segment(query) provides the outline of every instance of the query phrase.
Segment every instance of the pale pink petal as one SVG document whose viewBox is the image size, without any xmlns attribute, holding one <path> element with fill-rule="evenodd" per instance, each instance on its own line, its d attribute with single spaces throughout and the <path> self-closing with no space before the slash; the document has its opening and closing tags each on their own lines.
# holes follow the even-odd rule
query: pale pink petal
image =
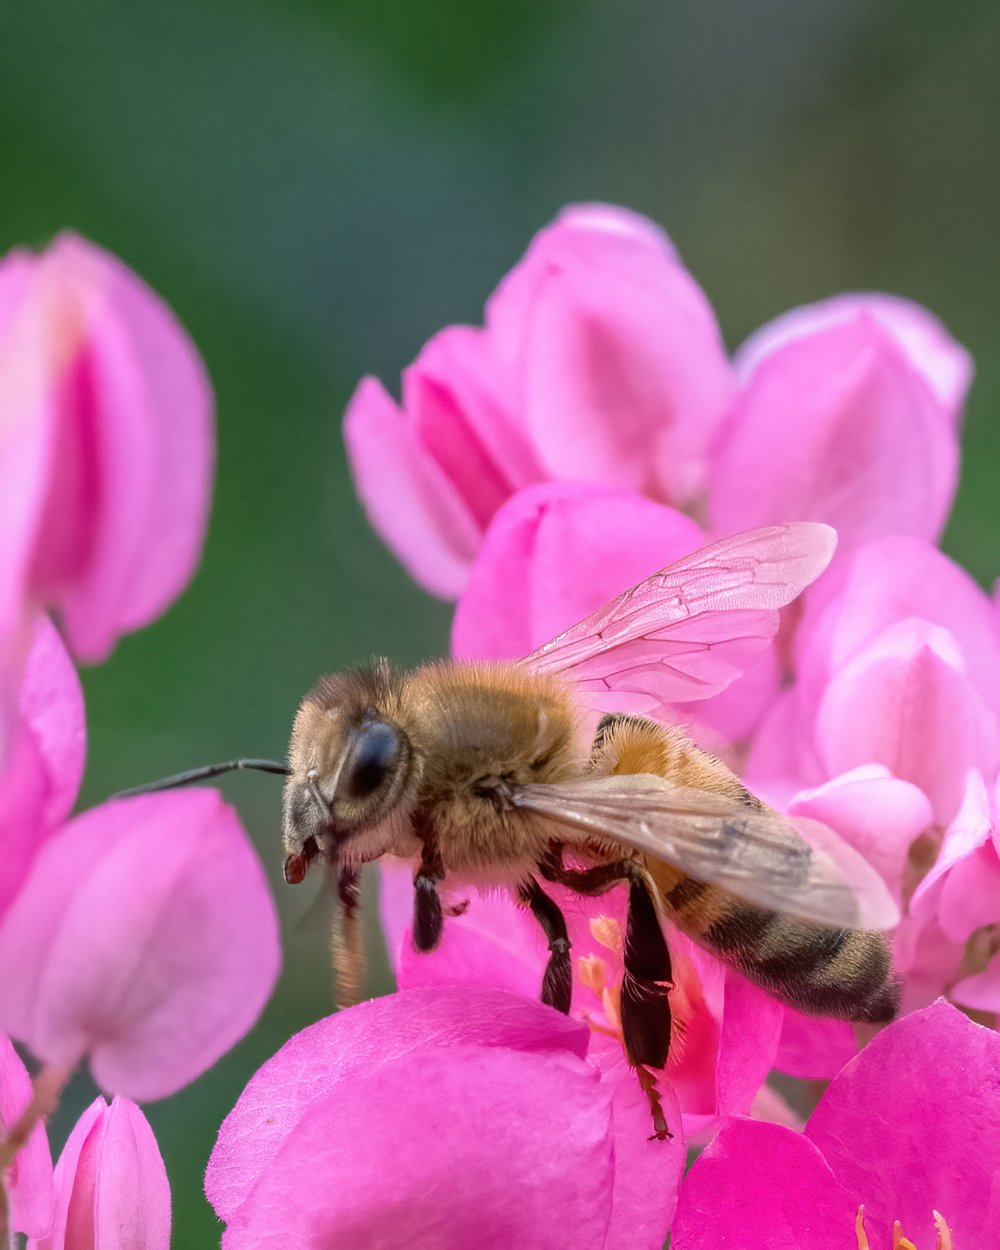
<svg viewBox="0 0 1000 1250">
<path fill-rule="evenodd" d="M 776 1124 L 737 1119 L 724 1126 L 710 1146 L 696 1160 L 682 1184 L 670 1241 L 671 1250 L 718 1250 L 726 1245 L 742 1250 L 848 1250 L 853 1241 L 857 1201 L 836 1179 L 819 1150 L 802 1134 Z"/>
<path fill-rule="evenodd" d="M 949 993 L 955 1002 L 964 1007 L 991 1013 L 1000 1013 L 1000 952 L 991 959 L 983 971 L 964 978 L 954 985 Z"/>
<path fill-rule="evenodd" d="M 990 801 L 982 775 L 973 768 L 968 774 L 961 806 L 946 831 L 936 860 L 913 894 L 909 910 L 914 919 L 923 923 L 935 917 L 946 936 L 954 942 L 965 942 L 977 928 L 1000 922 L 1000 864 L 991 836 L 994 824 Z"/>
<path fill-rule="evenodd" d="M 53 1219 L 55 1194 L 53 1184 L 53 1169 L 45 1127 L 39 1123 L 1 1179 L 7 1191 L 11 1231 L 39 1237 L 47 1233 Z M 0 1133 L 10 1129 L 18 1120 L 31 1099 L 32 1085 L 30 1077 L 8 1038 L 0 1032 Z"/>
<path fill-rule="evenodd" d="M 523 1245 L 626 1245 L 624 1220 L 630 1221 L 632 1246 L 660 1246 L 666 1231 L 683 1152 L 679 1137 L 674 1143 L 648 1143 L 648 1107 L 628 1083 L 586 1061 L 587 1029 L 536 1003 L 499 991 L 467 988 L 411 990 L 340 1013 L 300 1033 L 257 1073 L 223 1126 L 206 1175 L 206 1190 L 218 1214 L 228 1222 L 223 1244 L 229 1250 L 286 1243 L 339 1248 L 397 1244 L 434 1248 Z M 649 1209 L 637 1212 L 633 1201 L 637 1186 L 651 1198 Z M 444 1182 L 461 1159 L 461 1185 Z M 331 1185 L 303 1184 L 303 1177 L 330 1176 Z M 630 1176 L 616 1175 L 627 1164 Z"/>
<path fill-rule="evenodd" d="M 889 534 L 913 534 L 933 539 L 939 535 L 951 503 L 957 477 L 957 447 L 953 424 L 923 375 L 915 369 L 893 336 L 872 315 L 863 315 L 790 341 L 770 352 L 746 381 L 731 410 L 714 449 L 711 484 L 712 527 L 722 533 L 801 518 L 824 521 L 837 528 L 843 549 Z"/>
<path fill-rule="evenodd" d="M 766 1084 L 760 1088 L 752 1103 L 750 1115 L 754 1119 L 782 1126 L 801 1132 L 804 1126 L 804 1121 L 781 1093 Z"/>
<path fill-rule="evenodd" d="M 39 603 L 60 609 L 73 652 L 88 660 L 104 659 L 121 633 L 144 626 L 160 614 L 186 584 L 199 557 L 208 515 L 214 454 L 211 392 L 202 364 L 188 338 L 165 304 L 116 258 L 73 234 L 64 234 L 35 264 L 32 286 L 19 318 L 33 325 L 32 359 L 20 362 L 40 405 L 33 418 L 50 441 L 43 482 L 44 502 L 31 534 L 30 591 Z M 7 338 L 17 336 L 16 323 Z"/>
<path fill-rule="evenodd" d="M 774 1064 L 782 1031 L 784 1008 L 775 999 L 734 971 L 726 968 L 725 994 L 717 1069 L 717 1113 L 724 1115 L 748 1113 L 754 1097 Z"/>
<path fill-rule="evenodd" d="M 82 1115 L 67 1141 L 56 1168 L 57 1203 L 56 1218 L 50 1235 L 31 1245 L 30 1250 L 169 1250 L 171 1225 L 170 1192 L 166 1171 L 153 1132 L 139 1108 L 126 1098 L 116 1097 L 109 1107 L 100 1097 Z"/>
<path fill-rule="evenodd" d="M 952 941 L 943 931 L 936 917 L 928 921 L 919 921 L 906 914 L 892 936 L 894 966 L 903 978 L 900 1014 L 904 1016 L 928 1006 L 943 994 L 958 980 L 965 953 L 965 943 Z"/>
<path fill-rule="evenodd" d="M 834 566 L 811 597 L 797 640 L 797 671 L 810 707 L 834 673 L 887 629 L 905 618 L 919 618 L 947 629 L 956 642 L 965 669 L 982 697 L 995 709 L 1000 709 L 1000 620 L 990 599 L 963 569 L 927 541 L 906 537 L 892 537 L 868 544 Z"/>
<path fill-rule="evenodd" d="M 936 819 L 944 824 L 952 818 L 961 801 L 969 768 L 991 771 L 1000 759 L 1000 739 L 996 721 L 960 668 L 962 660 L 948 631 L 911 618 L 888 628 L 867 650 L 856 656 L 834 676 L 821 700 L 815 726 L 816 747 L 828 774 L 835 775 L 869 763 L 883 763 L 893 775 L 918 786 L 932 803 Z"/>
<path fill-rule="evenodd" d="M 211 789 L 142 796 L 106 804 L 76 818 L 44 846 L 0 930 L 0 1024 L 47 1062 L 72 1065 L 88 1053 L 95 1078 L 103 1088 L 144 1099 L 166 1096 L 198 1076 L 252 1027 L 273 986 L 280 959 L 274 909 L 261 867 L 235 815 Z"/>
<path fill-rule="evenodd" d="M 1000 1102 L 994 1094 L 1000 1087 L 1000 1035 L 970 1022 L 961 1012 L 942 1001 L 900 1020 L 872 1040 L 834 1079 L 809 1121 L 805 1134 L 820 1150 L 839 1181 L 864 1207 L 874 1250 L 888 1248 L 893 1220 L 899 1220 L 907 1237 L 917 1246 L 934 1246 L 933 1209 L 947 1220 L 956 1247 L 1000 1245 L 1000 1192 L 996 1184 L 996 1161 L 1000 1156 Z"/>
<path fill-rule="evenodd" d="M 86 739 L 82 693 L 76 672 L 54 627 L 42 616 L 35 625 L 33 645 L 18 690 L 18 703 L 8 761 L 0 777 L 0 812 L 4 812 L 0 842 L 0 919 L 27 875 L 35 855 L 73 806 L 82 774 Z"/>
<path fill-rule="evenodd" d="M 704 484 L 708 441 L 731 396 L 731 376 L 716 321 L 707 300 L 664 237 L 650 222 L 606 205 L 570 210 L 534 239 L 522 261 L 500 286 L 487 306 L 487 324 L 503 354 L 518 365 L 527 425 L 550 476 L 561 479 L 604 481 L 636 489 L 679 505 L 691 501 Z"/>
<path fill-rule="evenodd" d="M 907 357 L 911 365 L 923 375 L 948 413 L 956 419 L 960 418 L 973 373 L 973 361 L 967 350 L 952 337 L 936 317 L 920 305 L 899 297 L 876 293 L 849 293 L 793 309 L 757 330 L 736 353 L 733 364 L 741 380 L 748 378 L 769 355 L 788 343 L 862 316 L 870 316 L 892 335 Z"/>
<path fill-rule="evenodd" d="M 892 776 L 884 766 L 869 765 L 856 768 L 815 789 L 800 792 L 787 808 L 789 814 L 805 816 L 829 826 L 875 868 L 889 887 L 897 904 L 902 902 L 903 880 L 911 845 L 934 822 L 930 801 L 916 785 Z"/>
<path fill-rule="evenodd" d="M 345 418 L 344 436 L 355 484 L 373 526 L 413 576 L 426 589 L 443 597 L 455 597 L 462 587 L 482 534 L 454 485 L 420 445 L 413 428 L 376 379 L 367 377 L 360 383 L 349 404 Z"/>
<path fill-rule="evenodd" d="M 632 585 L 703 544 L 703 531 L 683 514 L 626 491 L 590 485 L 559 483 L 533 487 L 520 492 L 498 513 L 478 555 L 457 608 L 453 627 L 452 650 L 457 658 L 517 658 L 577 622 Z"/>
</svg>

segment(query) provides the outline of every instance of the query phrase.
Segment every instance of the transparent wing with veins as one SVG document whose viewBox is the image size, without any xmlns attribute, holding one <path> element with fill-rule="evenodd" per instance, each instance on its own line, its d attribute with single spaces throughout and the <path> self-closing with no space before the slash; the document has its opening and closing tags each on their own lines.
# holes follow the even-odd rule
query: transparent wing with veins
<svg viewBox="0 0 1000 1250">
<path fill-rule="evenodd" d="M 836 531 L 821 523 L 799 522 L 744 532 L 718 541 L 657 572 L 525 657 L 522 662 L 536 672 L 565 674 L 603 710 L 651 711 L 660 705 L 708 698 L 727 688 L 765 648 L 779 628 L 779 612 L 826 568 L 836 545 Z"/>
<path fill-rule="evenodd" d="M 747 902 L 813 922 L 840 928 L 889 929 L 899 921 L 899 912 L 883 880 L 867 862 L 831 830 L 812 820 L 792 820 L 772 810 L 753 810 L 716 793 L 676 785 L 655 775 L 635 774 L 598 777 L 557 784 L 532 784 L 516 787 L 512 799 L 515 806 L 555 822 L 565 830 L 565 842 L 611 841 L 669 864 L 696 879 L 723 888 Z"/>
</svg>

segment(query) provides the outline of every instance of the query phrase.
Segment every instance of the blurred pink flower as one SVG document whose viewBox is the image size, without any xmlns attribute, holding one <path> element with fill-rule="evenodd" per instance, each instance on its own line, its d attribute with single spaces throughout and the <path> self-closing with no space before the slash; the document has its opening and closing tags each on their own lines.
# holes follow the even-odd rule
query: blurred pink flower
<svg viewBox="0 0 1000 1250">
<path fill-rule="evenodd" d="M 69 1136 L 55 1169 L 56 1198 L 55 1219 L 49 1234 L 28 1241 L 28 1250 L 168 1250 L 170 1244 L 171 1204 L 167 1174 L 153 1133 L 141 1110 L 127 1098 L 115 1097 L 110 1106 L 100 1097 L 83 1113 Z"/>
<path fill-rule="evenodd" d="M 547 483 L 522 490 L 499 510 L 483 543 L 456 608 L 452 633 L 452 653 L 457 659 L 518 658 L 552 638 L 646 577 L 707 544 L 702 528 L 680 511 L 621 488 L 579 483 Z M 713 749 L 725 750 L 726 743 L 743 737 L 777 696 L 779 677 L 774 649 L 769 642 L 747 639 L 744 644 L 745 670 L 719 695 L 693 703 L 660 704 L 653 713 L 686 726 Z M 632 711 L 653 710 L 637 705 Z"/>
<path fill-rule="evenodd" d="M 668 1229 L 684 1158 L 683 1141 L 650 1142 L 647 1104 L 628 1069 L 600 1068 L 590 1056 L 605 1041 L 545 1006 L 499 990 L 470 987 L 408 990 L 340 1012 L 296 1035 L 257 1072 L 223 1125 L 206 1173 L 206 1193 L 226 1227 L 223 1250 L 285 1245 L 342 1250 L 406 1245 L 414 1250 L 464 1250 L 468 1247 L 631 1250 L 659 1248 Z"/>
<path fill-rule="evenodd" d="M 822 520 L 838 529 L 842 552 L 863 541 L 901 533 L 937 539 L 948 513 L 957 481 L 958 450 L 956 421 L 972 371 L 968 356 L 923 309 L 902 301 L 874 295 L 847 297 L 789 313 L 756 334 L 737 359 L 743 383 L 714 445 L 711 474 L 711 515 L 713 528 L 722 533 L 796 519 Z"/>
<path fill-rule="evenodd" d="M 271 991 L 280 962 L 276 915 L 260 863 L 236 817 L 216 791 L 198 788 L 110 802 L 79 815 L 46 841 L 0 927 L 0 1025 L 47 1064 L 69 1069 L 87 1054 L 96 1080 L 105 1089 L 144 1100 L 167 1096 L 202 1073 L 252 1026 Z"/>
<path fill-rule="evenodd" d="M 344 434 L 358 490 L 376 529 L 417 580 L 432 592 L 449 597 L 458 593 L 492 516 L 508 496 L 529 483 L 546 480 L 593 480 L 638 490 L 659 501 L 691 505 L 704 488 L 709 440 L 730 399 L 731 375 L 712 309 L 665 237 L 649 220 L 613 206 L 585 205 L 567 209 L 539 235 L 487 303 L 485 330 L 452 326 L 431 340 L 403 378 L 403 406 L 400 410 L 375 379 L 363 379 L 348 407 Z"/>
<path fill-rule="evenodd" d="M 200 552 L 208 511 L 213 458 L 212 398 L 203 366 L 189 339 L 162 301 L 116 258 L 73 234 L 63 234 L 40 256 L 17 250 L 0 262 L 0 493 L 3 504 L 4 546 L 0 569 L 0 670 L 9 704 L 11 675 L 25 651 L 36 612 L 43 607 L 58 612 L 73 653 L 88 662 L 105 659 L 121 633 L 141 627 L 160 614 L 187 582 Z"/>
<path fill-rule="evenodd" d="M 671 1250 L 713 1250 L 729 1243 L 743 1250 L 796 1250 L 804 1246 L 853 1246 L 862 1206 L 864 1232 L 872 1250 L 891 1250 L 894 1221 L 920 1250 L 930 1250 L 937 1240 L 936 1210 L 950 1230 L 955 1250 L 1000 1245 L 1000 1195 L 996 1183 L 996 1161 L 1000 1154 L 1000 1038 L 941 1001 L 888 1027 L 834 1078 L 802 1133 L 778 1125 L 736 1120 L 727 1125 L 693 1165 L 682 1186 L 671 1236 Z"/>
<path fill-rule="evenodd" d="M 0 856 L 0 922 L 23 882 L 38 851 L 69 814 L 75 800 L 83 769 L 86 740 L 83 700 L 78 677 L 55 628 L 44 616 L 35 625 L 33 642 L 19 690 L 6 768 L 0 774 L 0 810 L 3 814 L 2 849 Z"/>
<path fill-rule="evenodd" d="M 52 1223 L 55 1200 L 52 1163 L 44 1124 L 37 1124 L 11 1165 L 0 1178 L 0 1184 L 6 1189 L 10 1231 L 23 1233 L 31 1237 L 40 1237 L 48 1232 Z M 32 1086 L 30 1077 L 8 1038 L 0 1032 L 0 1140 L 15 1125 L 31 1100 Z"/>
<path fill-rule="evenodd" d="M 657 1087 L 670 1090 L 680 1103 L 686 1137 L 703 1134 L 723 1116 L 747 1111 L 775 1060 L 785 1011 L 776 1001 L 670 928 L 674 988 L 670 998 L 674 1027 L 670 1060 Z M 381 908 L 389 955 L 400 989 L 449 985 L 496 986 L 537 1001 L 548 952 L 536 920 L 503 894 L 472 891 L 465 911 L 447 919 L 440 944 L 432 953 L 414 952 L 409 927 L 413 904 L 412 872 L 386 863 L 381 868 Z M 623 1064 L 617 994 L 622 980 L 626 891 L 619 888 L 597 898 L 585 898 L 555 885 L 545 887 L 563 911 L 572 945 L 573 973 L 573 1017 L 588 1022 L 598 1034 L 614 1037 L 617 1044 L 601 1053 L 598 1063 Z"/>
</svg>

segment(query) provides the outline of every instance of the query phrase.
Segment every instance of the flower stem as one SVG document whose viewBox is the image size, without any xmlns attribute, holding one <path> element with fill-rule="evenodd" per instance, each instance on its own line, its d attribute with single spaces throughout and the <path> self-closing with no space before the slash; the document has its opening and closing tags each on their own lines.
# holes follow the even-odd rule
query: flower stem
<svg viewBox="0 0 1000 1250">
<path fill-rule="evenodd" d="M 0 1144 L 0 1175 L 12 1164 L 18 1152 L 26 1142 L 37 1124 L 55 1110 L 60 1096 L 73 1071 L 73 1066 L 45 1065 L 35 1077 L 32 1087 L 32 1096 L 21 1115 Z"/>
</svg>

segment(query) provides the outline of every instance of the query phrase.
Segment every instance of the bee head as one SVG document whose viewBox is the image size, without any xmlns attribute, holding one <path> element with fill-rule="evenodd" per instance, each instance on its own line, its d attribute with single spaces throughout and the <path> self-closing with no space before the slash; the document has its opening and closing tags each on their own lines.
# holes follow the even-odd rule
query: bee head
<svg viewBox="0 0 1000 1250">
<path fill-rule="evenodd" d="M 294 724 L 289 754 L 290 772 L 284 795 L 283 827 L 287 880 L 300 881 L 311 861 L 321 854 L 333 860 L 367 861 L 386 851 L 392 836 L 378 836 L 411 788 L 413 755 L 408 736 L 394 719 L 398 685 L 385 661 L 372 667 L 322 678 L 303 700 Z"/>
</svg>

